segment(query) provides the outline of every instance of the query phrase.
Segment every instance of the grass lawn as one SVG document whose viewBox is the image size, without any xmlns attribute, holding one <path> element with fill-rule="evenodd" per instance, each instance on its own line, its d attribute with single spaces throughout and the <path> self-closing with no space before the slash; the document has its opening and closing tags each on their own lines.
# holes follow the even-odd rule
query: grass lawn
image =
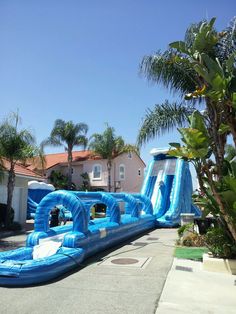
<svg viewBox="0 0 236 314">
<path fill-rule="evenodd" d="M 203 260 L 202 259 L 202 255 L 207 252 L 209 251 L 209 249 L 205 247 L 176 247 L 174 255 L 175 257 L 183 259 L 189 259 L 199 261 Z"/>
</svg>

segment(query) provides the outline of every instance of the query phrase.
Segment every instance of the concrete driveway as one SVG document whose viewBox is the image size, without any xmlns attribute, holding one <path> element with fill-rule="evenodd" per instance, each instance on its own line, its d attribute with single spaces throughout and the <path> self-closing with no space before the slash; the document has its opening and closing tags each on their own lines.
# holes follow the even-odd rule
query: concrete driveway
<svg viewBox="0 0 236 314">
<path fill-rule="evenodd" d="M 116 313 L 123 314 L 127 313 L 142 314 L 155 313 L 160 296 L 168 273 L 171 267 L 173 259 L 174 242 L 177 236 L 175 229 L 158 229 L 146 233 L 139 237 L 127 242 L 121 247 L 117 247 L 112 250 L 104 252 L 85 261 L 81 268 L 74 272 L 47 284 L 34 287 L 18 288 L 0 288 L 0 303 L 2 313 L 22 314 L 27 313 L 79 313 L 83 314 L 90 313 Z M 2 239 L 5 243 L 5 250 L 9 241 L 12 243 L 11 247 L 22 245 L 25 236 L 21 235 L 13 237 Z"/>
</svg>

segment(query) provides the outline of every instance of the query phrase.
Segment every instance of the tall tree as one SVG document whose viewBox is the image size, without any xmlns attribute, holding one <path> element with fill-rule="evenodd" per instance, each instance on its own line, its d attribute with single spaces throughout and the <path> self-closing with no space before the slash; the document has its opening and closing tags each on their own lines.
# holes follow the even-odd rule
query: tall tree
<svg viewBox="0 0 236 314">
<path fill-rule="evenodd" d="M 204 99 L 205 109 L 203 113 L 198 120 L 206 126 L 209 151 L 203 150 L 201 157 L 197 151 L 193 153 L 196 155 L 199 177 L 201 183 L 202 177 L 206 178 L 210 186 L 213 197 L 216 201 L 220 214 L 226 222 L 234 240 L 236 240 L 236 228 L 230 217 L 220 186 L 225 181 L 225 152 L 226 142 L 228 134 L 232 134 L 235 147 L 236 147 L 236 69 L 235 65 L 236 51 L 236 17 L 232 22 L 228 28 L 223 31 L 218 33 L 214 27 L 215 17 L 208 22 L 204 21 L 197 24 L 193 25 L 187 30 L 184 41 L 177 41 L 169 44 L 169 49 L 163 53 L 159 52 L 153 56 L 145 57 L 141 65 L 141 69 L 148 79 L 161 83 L 171 91 L 178 93 L 180 97 L 184 97 L 191 105 L 198 101 Z M 144 142 L 163 131 L 169 130 L 160 118 L 160 112 L 163 117 L 168 110 L 159 110 L 156 115 L 152 119 L 158 122 L 155 129 L 147 128 L 143 125 L 141 129 L 145 135 L 139 134 L 140 142 Z M 180 133 L 193 152 L 193 136 L 196 136 L 198 127 L 186 129 L 180 129 Z M 191 160 L 191 155 L 186 151 L 186 147 L 182 148 L 176 144 L 177 153 L 181 156 Z M 183 120 L 175 118 L 176 112 L 172 111 L 175 125 L 181 126 Z M 201 188 L 203 193 L 206 193 L 206 189 L 202 180 Z M 208 159 L 213 152 L 215 161 Z M 227 189 L 233 189 L 228 184 Z M 192 116 L 195 121 L 196 114 Z M 200 139 L 202 134 L 198 134 Z M 231 172 L 230 176 L 235 176 Z M 170 117 L 167 118 L 172 121 Z"/>
<path fill-rule="evenodd" d="M 129 152 L 133 151 L 138 152 L 138 150 L 136 146 L 128 144 L 126 144 L 121 136 L 117 136 L 116 137 L 114 128 L 107 125 L 105 131 L 101 134 L 96 133 L 91 137 L 91 141 L 89 145 L 89 149 L 90 149 L 96 154 L 100 156 L 104 159 L 107 159 L 108 183 L 108 190 L 110 193 L 111 189 L 111 175 L 112 161 L 115 157 L 124 152 Z"/>
<path fill-rule="evenodd" d="M 72 153 L 75 146 L 81 146 L 85 149 L 88 141 L 86 135 L 88 131 L 88 125 L 84 123 L 77 123 L 75 124 L 71 121 L 65 121 L 58 118 L 55 122 L 49 138 L 43 142 L 43 146 L 47 145 L 58 146 L 64 146 L 64 147 L 68 154 L 68 159 L 67 157 L 68 165 L 68 189 L 71 189 L 72 183 L 72 162 L 73 158 Z"/>
<path fill-rule="evenodd" d="M 229 27 L 218 34 L 214 28 L 214 17 L 209 23 L 204 21 L 191 25 L 187 30 L 185 34 L 184 41 L 178 41 L 170 44 L 168 49 L 163 52 L 159 51 L 153 55 L 145 56 L 142 61 L 140 68 L 141 72 L 151 81 L 155 83 L 160 83 L 172 92 L 189 101 L 189 106 L 192 107 L 197 103 L 203 102 L 206 106 L 206 113 L 211 121 L 215 122 L 214 127 L 209 127 L 209 131 L 214 139 L 213 152 L 220 167 L 223 161 L 225 143 L 227 134 L 218 132 L 224 121 L 228 121 L 228 125 L 233 136 L 236 146 L 236 123 L 233 105 L 233 93 L 235 82 L 233 78 L 235 70 L 234 64 L 236 41 L 236 18 L 233 19 Z M 170 106 L 162 105 L 156 106 L 155 110 L 147 113 L 139 133 L 138 142 L 141 144 L 157 135 L 169 130 L 165 123 L 170 121 L 172 126 L 177 126 L 181 127 L 187 115 L 183 115 L 182 108 L 186 106 L 186 102 L 179 105 L 177 110 L 170 110 Z M 186 112 L 188 108 L 184 108 Z"/>
<path fill-rule="evenodd" d="M 37 154 L 38 149 L 35 145 L 35 141 L 33 136 L 29 130 L 23 129 L 19 130 L 19 117 L 18 112 L 0 124 L 0 157 L 6 160 L 10 163 L 10 169 L 3 169 L 8 172 L 7 197 L 7 209 L 6 216 L 5 227 L 8 228 L 10 224 L 10 214 L 12 205 L 12 201 L 15 184 L 15 166 L 17 162 L 22 162 L 29 158 L 31 158 Z"/>
</svg>

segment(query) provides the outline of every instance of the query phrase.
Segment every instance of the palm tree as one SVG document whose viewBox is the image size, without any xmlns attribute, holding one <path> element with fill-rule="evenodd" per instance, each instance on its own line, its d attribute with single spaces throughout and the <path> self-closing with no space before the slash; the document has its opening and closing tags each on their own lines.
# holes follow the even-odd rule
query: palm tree
<svg viewBox="0 0 236 314">
<path fill-rule="evenodd" d="M 177 93 L 186 100 L 190 101 L 190 105 L 200 101 L 204 98 L 205 106 L 204 114 L 202 117 L 209 136 L 210 148 L 209 153 L 213 152 L 215 159 L 215 178 L 212 178 L 211 173 L 208 171 L 211 166 L 203 162 L 206 169 L 206 176 L 210 181 L 210 187 L 220 209 L 220 212 L 226 222 L 233 238 L 236 240 L 236 232 L 235 227 L 227 212 L 223 199 L 217 189 L 217 183 L 222 181 L 224 164 L 226 143 L 228 134 L 232 134 L 233 139 L 236 149 L 236 87 L 235 83 L 236 77 L 235 57 L 236 39 L 236 17 L 227 29 L 218 34 L 214 28 L 215 17 L 208 22 L 205 21 L 198 24 L 193 25 L 187 30 L 184 41 L 179 41 L 169 44 L 169 49 L 163 53 L 159 52 L 151 56 L 145 57 L 141 65 L 141 70 L 149 80 L 162 84 L 171 91 Z M 157 135 L 168 130 L 168 124 L 166 124 L 166 119 L 171 122 L 171 126 L 176 125 L 181 125 L 186 116 L 179 117 L 175 110 L 170 111 L 168 105 L 167 108 L 159 108 L 152 118 L 146 119 L 142 127 L 139 136 L 139 141 L 141 144 Z M 167 114 L 171 112 L 171 117 Z M 155 128 L 151 128 L 154 124 Z"/>
<path fill-rule="evenodd" d="M 107 125 L 105 131 L 101 134 L 96 133 L 91 137 L 91 141 L 89 145 L 89 149 L 91 149 L 94 153 L 95 154 L 100 156 L 104 159 L 107 159 L 108 182 L 108 190 L 110 193 L 111 189 L 111 174 L 112 162 L 113 158 L 124 152 L 131 152 L 133 151 L 138 152 L 138 151 L 137 147 L 129 144 L 126 144 L 121 136 L 117 136 L 116 137 L 114 128 Z"/>
<path fill-rule="evenodd" d="M 67 150 L 68 156 L 67 160 L 68 162 L 68 189 L 71 189 L 72 183 L 72 162 L 73 158 L 72 153 L 74 146 L 81 146 L 85 149 L 87 143 L 87 139 L 86 135 L 88 131 L 88 125 L 84 123 L 77 123 L 75 124 L 71 121 L 66 122 L 66 121 L 59 119 L 58 118 L 55 122 L 49 138 L 45 140 L 42 144 L 43 146 L 48 145 L 56 146 L 60 146 L 64 145 L 66 152 Z"/>
<path fill-rule="evenodd" d="M 18 113 L 12 117 L 0 124 L 0 156 L 3 161 L 3 166 L 6 161 L 8 161 L 10 165 L 8 171 L 4 166 L 3 170 L 8 172 L 7 197 L 7 207 L 6 216 L 5 227 L 8 228 L 10 224 L 10 215 L 12 204 L 13 193 L 15 184 L 15 166 L 17 162 L 23 162 L 28 158 L 32 158 L 36 154 L 38 150 L 35 145 L 35 141 L 33 135 L 29 131 L 25 129 L 19 130 L 19 117 Z"/>
<path fill-rule="evenodd" d="M 198 85 L 200 84 L 199 76 L 193 68 L 189 61 L 180 54 L 176 49 L 168 48 L 165 52 L 158 51 L 152 55 L 145 56 L 140 65 L 140 72 L 151 82 L 157 84 L 161 84 L 173 93 L 182 97 L 189 93 L 193 93 Z M 187 117 L 193 112 L 196 101 L 193 101 L 189 104 L 183 102 L 179 103 L 175 102 L 171 103 L 167 100 L 162 104 L 156 104 L 154 110 L 148 109 L 144 118 L 139 132 L 137 141 L 139 146 L 158 136 L 167 132 L 175 127 L 182 127 L 187 121 Z M 191 25 L 187 30 L 185 36 L 185 42 L 188 47 L 193 43 L 193 33 L 197 31 L 200 27 L 200 23 Z"/>
<path fill-rule="evenodd" d="M 166 103 L 155 107 L 153 111 L 148 110 L 141 127 L 138 137 L 139 146 L 155 136 L 163 133 L 176 126 L 180 127 L 187 121 L 187 117 L 189 110 L 191 112 L 194 106 L 204 100 L 206 107 L 206 121 L 209 133 L 213 141 L 212 148 L 219 168 L 223 168 L 224 150 L 226 142 L 227 132 L 220 132 L 220 128 L 227 121 L 236 146 L 236 117 L 235 110 L 231 104 L 228 95 L 233 93 L 229 89 L 233 89 L 234 83 L 230 84 L 229 81 L 234 75 L 235 69 L 232 62 L 235 49 L 236 35 L 235 18 L 227 29 L 219 34 L 214 28 L 214 17 L 209 23 L 205 21 L 192 25 L 187 29 L 184 40 L 171 43 L 166 51 L 162 52 L 158 51 L 156 54 L 144 57 L 140 67 L 141 72 L 146 76 L 148 80 L 156 83 L 160 83 L 174 93 L 175 93 L 189 101 L 190 108 L 186 108 L 186 104 L 182 103 L 177 107 L 173 104 Z M 224 72 L 221 85 L 228 84 L 228 87 L 221 88 L 223 89 L 225 101 L 216 101 L 221 91 L 215 90 L 216 81 L 215 78 L 217 66 L 222 69 L 217 70 L 218 71 Z"/>
</svg>

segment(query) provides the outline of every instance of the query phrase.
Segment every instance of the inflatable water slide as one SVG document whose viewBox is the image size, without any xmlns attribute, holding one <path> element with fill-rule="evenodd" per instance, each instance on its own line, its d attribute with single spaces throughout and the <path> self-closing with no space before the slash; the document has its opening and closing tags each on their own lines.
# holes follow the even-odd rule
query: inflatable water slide
<svg viewBox="0 0 236 314">
<path fill-rule="evenodd" d="M 124 241 L 149 229 L 162 226 L 166 227 L 178 225 L 181 213 L 188 213 L 193 212 L 199 214 L 198 210 L 191 204 L 191 177 L 187 163 L 182 160 L 171 158 L 162 150 L 152 150 L 153 159 L 148 167 L 141 194 L 69 191 L 53 191 L 44 196 L 36 206 L 35 215 L 34 231 L 27 236 L 26 246 L 18 249 L 0 253 L 0 286 L 23 286 L 45 282 L 55 278 L 73 269 L 78 268 L 81 262 L 88 257 Z M 63 205 L 71 212 L 73 223 L 67 225 L 50 228 L 49 223 L 50 212 L 56 205 Z M 90 220 L 90 209 L 96 204 L 106 204 L 106 217 Z M 121 203 L 125 203 L 125 212 L 121 212 Z"/>
<path fill-rule="evenodd" d="M 188 162 L 187 162 L 182 159 L 172 157 L 167 155 L 168 149 L 152 149 L 150 153 L 153 157 L 153 158 L 148 167 L 147 171 L 141 192 L 141 194 L 145 195 L 150 199 L 153 206 L 153 213 L 156 217 L 157 221 L 157 226 L 162 227 L 173 227 L 180 224 L 180 217 L 181 213 L 193 213 L 197 217 L 201 216 L 200 210 L 192 204 L 192 195 L 193 191 L 192 180 Z"/>
</svg>

